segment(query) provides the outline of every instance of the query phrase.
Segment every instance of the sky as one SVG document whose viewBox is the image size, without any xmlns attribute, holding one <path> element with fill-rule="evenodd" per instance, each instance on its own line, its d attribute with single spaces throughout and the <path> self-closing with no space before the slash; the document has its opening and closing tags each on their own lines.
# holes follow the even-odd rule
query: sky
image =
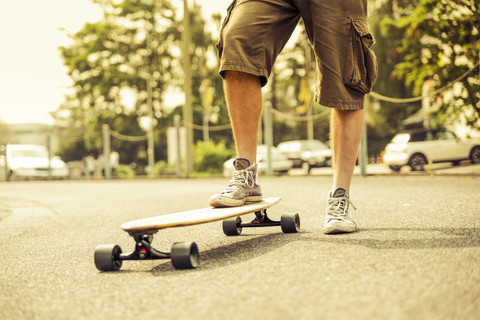
<svg viewBox="0 0 480 320">
<path fill-rule="evenodd" d="M 81 29 L 85 23 L 98 21 L 102 16 L 102 10 L 90 0 L 25 0 L 21 1 L 9 1 L 3 2 L 0 13 L 0 121 L 7 123 L 44 123 L 53 124 L 54 120 L 49 113 L 57 109 L 64 100 L 64 96 L 68 91 L 71 81 L 67 75 L 67 69 L 64 65 L 57 47 L 67 45 L 71 42 L 65 32 L 58 29 L 64 29 L 69 33 L 74 33 Z M 219 0 L 198 1 L 195 3 L 202 3 L 202 7 L 205 17 L 210 17 L 212 13 L 224 13 L 229 1 Z M 179 7 L 183 7 L 183 0 L 173 0 L 179 2 Z"/>
</svg>

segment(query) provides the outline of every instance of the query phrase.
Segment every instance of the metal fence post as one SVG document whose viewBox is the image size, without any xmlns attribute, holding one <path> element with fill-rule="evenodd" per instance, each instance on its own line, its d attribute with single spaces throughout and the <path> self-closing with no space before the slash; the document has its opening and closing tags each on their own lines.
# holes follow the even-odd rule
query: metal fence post
<svg viewBox="0 0 480 320">
<path fill-rule="evenodd" d="M 271 149 L 272 151 L 273 141 L 273 130 L 271 104 L 267 101 L 264 112 L 265 130 L 265 142 L 267 149 L 267 173 L 268 177 L 273 175 L 272 154 Z"/>
<path fill-rule="evenodd" d="M 174 118 L 174 122 L 176 130 L 176 151 L 177 155 L 176 156 L 177 178 L 181 178 L 182 176 L 182 171 L 181 150 L 181 145 L 180 141 L 181 137 L 180 133 L 181 125 L 181 118 L 179 115 L 175 115 Z"/>
<path fill-rule="evenodd" d="M 365 119 L 364 119 L 363 123 L 363 127 L 361 140 L 359 154 L 359 163 L 361 170 L 361 174 L 362 176 L 366 176 L 368 175 L 367 170 L 367 152 L 368 154 L 367 147 L 368 149 L 367 142 L 367 127 Z"/>
<path fill-rule="evenodd" d="M 108 124 L 104 124 L 102 128 L 103 134 L 103 144 L 104 162 L 104 166 L 105 178 L 110 180 L 111 176 L 111 172 L 109 164 L 110 153 L 111 149 L 110 144 L 110 129 Z"/>
</svg>

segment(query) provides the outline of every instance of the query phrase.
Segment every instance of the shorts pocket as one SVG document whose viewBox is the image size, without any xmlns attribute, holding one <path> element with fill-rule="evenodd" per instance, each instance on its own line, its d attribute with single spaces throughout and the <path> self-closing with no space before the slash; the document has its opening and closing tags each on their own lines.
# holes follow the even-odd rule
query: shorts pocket
<svg viewBox="0 0 480 320">
<path fill-rule="evenodd" d="M 218 56 L 221 57 L 223 50 L 223 34 L 224 30 L 230 19 L 231 15 L 232 12 L 236 4 L 236 0 L 233 0 L 227 9 L 227 14 L 222 23 L 218 42 L 216 43 L 216 47 L 218 51 Z"/>
<path fill-rule="evenodd" d="M 350 29 L 348 35 L 348 39 L 346 57 L 344 69 L 344 83 L 345 85 L 365 94 L 370 93 L 377 76 L 378 68 L 375 53 L 369 48 L 374 44 L 374 39 L 368 28 L 367 20 L 357 20 L 349 19 L 348 25 Z"/>
</svg>

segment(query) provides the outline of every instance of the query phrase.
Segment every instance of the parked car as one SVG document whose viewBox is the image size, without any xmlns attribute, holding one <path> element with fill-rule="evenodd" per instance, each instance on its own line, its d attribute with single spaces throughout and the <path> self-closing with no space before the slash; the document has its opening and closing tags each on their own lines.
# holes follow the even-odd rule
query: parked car
<svg viewBox="0 0 480 320">
<path fill-rule="evenodd" d="M 0 174 L 6 175 L 7 180 L 23 178 L 49 178 L 49 158 L 47 149 L 43 146 L 33 145 L 6 145 L 6 158 L 4 155 L 0 162 Z M 57 179 L 69 177 L 69 170 L 65 162 L 58 157 L 52 157 L 50 163 L 50 177 Z"/>
<path fill-rule="evenodd" d="M 278 148 L 282 153 L 286 155 L 288 159 L 293 160 L 293 168 L 303 168 L 308 173 L 312 168 L 319 167 L 331 166 L 332 153 L 329 147 L 319 140 L 294 140 L 279 143 Z"/>
<path fill-rule="evenodd" d="M 457 166 L 461 161 L 469 159 L 474 163 L 480 163 L 480 140 L 461 140 L 456 137 L 454 133 L 443 129 L 436 130 L 428 129 L 416 129 L 398 133 L 386 147 L 384 157 L 384 161 L 392 170 L 397 172 L 401 170 L 402 166 L 408 165 L 412 171 L 422 171 L 429 162 L 435 163 L 440 162 L 451 162 Z"/>
<path fill-rule="evenodd" d="M 292 168 L 293 162 L 284 155 L 276 148 L 272 147 L 271 151 L 272 155 L 272 166 L 274 174 L 286 174 Z M 268 165 L 267 146 L 263 145 L 257 145 L 257 170 L 258 174 L 266 174 L 268 169 Z M 233 164 L 235 158 L 232 158 L 224 162 L 223 167 L 223 175 L 226 177 L 231 177 L 234 171 Z"/>
</svg>

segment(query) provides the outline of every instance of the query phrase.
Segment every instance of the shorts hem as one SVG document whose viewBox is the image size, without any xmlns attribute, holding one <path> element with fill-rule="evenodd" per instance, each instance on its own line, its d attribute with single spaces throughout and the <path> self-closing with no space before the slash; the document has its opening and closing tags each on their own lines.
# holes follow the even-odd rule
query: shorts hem
<svg viewBox="0 0 480 320">
<path fill-rule="evenodd" d="M 348 101 L 335 99 L 331 99 L 321 98 L 317 96 L 315 96 L 315 101 L 321 105 L 325 106 L 326 107 L 337 109 L 348 111 L 352 111 L 364 109 L 364 101 Z"/>
<path fill-rule="evenodd" d="M 221 65 L 221 67 L 219 71 L 220 75 L 224 78 L 224 72 L 227 71 L 235 71 L 242 72 L 254 75 L 262 78 L 261 79 L 262 86 L 266 85 L 268 77 L 268 73 L 264 68 L 260 68 L 254 67 L 241 63 L 229 62 L 230 63 L 225 63 Z"/>
</svg>

